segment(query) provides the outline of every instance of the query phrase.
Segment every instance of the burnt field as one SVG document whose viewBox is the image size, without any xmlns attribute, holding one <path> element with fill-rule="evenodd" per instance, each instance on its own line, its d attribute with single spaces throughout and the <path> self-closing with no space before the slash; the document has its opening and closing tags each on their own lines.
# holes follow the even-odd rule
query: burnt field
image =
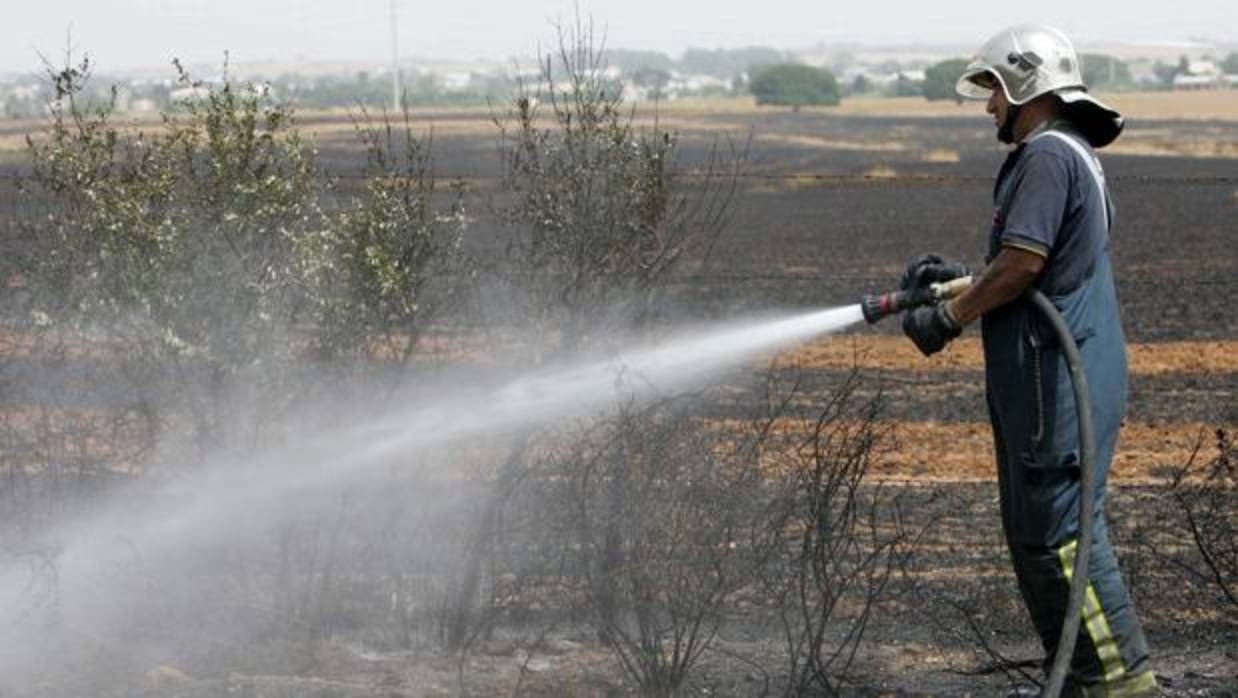
<svg viewBox="0 0 1238 698">
<path fill-rule="evenodd" d="M 719 114 L 671 113 L 658 119 L 662 127 L 679 134 L 686 184 L 714 147 L 748 149 L 729 226 L 709 258 L 682 270 L 683 297 L 676 299 L 676 310 L 718 316 L 745 310 L 850 303 L 863 291 L 884 288 L 899 272 L 907 256 L 928 249 L 978 266 L 983 262 L 991 213 L 992 179 L 1005 155 L 985 116 L 964 106 L 957 117 L 831 116 L 828 111 Z M 1220 149 L 1231 157 L 1193 157 L 1168 150 L 1154 155 L 1127 154 L 1117 146 L 1102 155 L 1117 208 L 1113 244 L 1129 336 L 1136 341 L 1235 337 L 1238 326 L 1226 300 L 1236 262 L 1231 221 L 1238 205 L 1233 152 Z M 493 144 L 477 114 L 431 116 L 438 173 L 443 179 L 462 177 L 484 192 L 495 169 Z M 1141 144 L 1141 133 L 1173 133 L 1177 150 L 1187 154 L 1197 142 L 1238 142 L 1238 123 L 1231 121 L 1161 121 L 1131 116 L 1125 137 Z M 349 172 L 347 149 L 332 150 L 329 139 L 322 150 L 333 171 Z M 481 213 L 475 231 L 483 244 L 492 235 Z"/>
<path fill-rule="evenodd" d="M 388 480 L 352 482 L 340 495 L 290 492 L 290 522 L 269 529 L 258 514 L 239 541 L 174 551 L 188 560 L 168 572 L 126 550 L 106 573 L 127 585 L 114 638 L 73 629 L 35 661 L 39 681 L 16 687 L 21 696 L 583 696 L 641 695 L 631 670 L 590 624 L 592 571 L 578 544 L 547 554 L 568 537 L 553 501 L 591 450 L 560 452 L 557 430 L 571 438 L 575 422 L 550 427 L 549 445 L 514 448 L 484 432 L 444 463 L 417 451 L 388 457 Z M 889 319 L 746 365 L 692 398 L 680 425 L 704 426 L 709 438 L 684 446 L 654 428 L 635 432 L 632 459 L 660 438 L 698 451 L 733 447 L 786 391 L 756 465 L 765 475 L 814 464 L 798 434 L 825 408 L 842 440 L 871 438 L 883 445 L 862 463 L 863 482 L 846 491 L 859 544 L 838 557 L 838 572 L 866 576 L 858 596 L 846 580 L 818 640 L 839 696 L 993 696 L 1038 676 L 1040 649 L 1018 598 L 1000 529 L 977 332 L 973 328 L 943 356 L 923 360 Z M 1232 436 L 1238 421 L 1238 116 L 1231 100 L 1211 98 L 1200 119 L 1152 109 L 1128 114 L 1128 133 L 1102 158 L 1117 210 L 1112 244 L 1131 355 L 1130 405 L 1110 485 L 1110 531 L 1170 696 L 1238 696 L 1238 606 L 1232 597 L 1232 559 L 1210 565 L 1193 543 L 1183 501 L 1203 502 L 1210 490 L 1173 485 L 1176 473 L 1228 472 L 1227 504 L 1233 504 Z M 863 293 L 891 288 L 909 257 L 929 250 L 979 267 L 987 242 L 992 178 L 1005 155 L 979 105 L 784 111 L 727 103 L 666 107 L 656 121 L 678 137 L 679 188 L 701 189 L 712 153 L 736 151 L 744 155 L 724 231 L 706 256 L 692 256 L 675 267 L 655 316 L 662 328 L 855 303 Z M 135 407 L 109 353 L 62 345 L 54 357 L 28 351 L 21 317 L 0 334 L 0 414 L 7 429 L 40 418 L 76 420 L 86 433 L 79 450 L 58 443 L 66 467 L 28 470 L 9 438 L 0 487 L 7 529 L 0 540 L 16 542 L 119 481 L 143 486 L 142 450 L 110 453 L 98 445 L 141 440 L 142 404 Z M 717 627 L 676 696 L 794 695 L 786 674 L 787 596 L 764 578 L 731 585 L 707 622 Z M 468 223 L 465 246 L 481 260 L 504 255 L 492 114 L 481 110 L 415 112 L 414 125 L 431 133 L 438 184 L 459 181 Z M 500 365 L 510 327 L 480 329 L 472 315 L 421 338 L 450 361 L 482 375 Z M 360 186 L 360 152 L 347 115 L 305 113 L 299 127 L 316 142 L 322 175 Z M 531 477 L 493 524 L 502 533 L 487 547 L 472 536 L 495 480 L 518 489 L 486 468 L 514 457 L 550 462 L 545 477 Z M 488 554 L 473 633 L 449 643 L 451 602 L 470 581 L 461 560 L 481 547 Z M 0 228 L 9 231 L 46 213 L 48 204 L 16 192 L 23 159 L 10 148 L 0 185 Z M 691 539 L 678 555 L 721 572 L 729 559 Z M 625 536 L 633 519 L 652 514 L 637 503 L 601 519 Z M 779 501 L 769 482 L 739 482 L 752 489 L 713 493 L 720 503 L 745 492 Z M 32 412 L 28 393 L 10 389 L 29 375 L 46 395 Z M 20 282 L 5 287 L 6 320 L 23 307 Z M 0 143 L 9 143 L 31 127 L 0 123 Z M 10 544 L 0 562 L 44 558 Z M 1210 521 L 1234 527 L 1234 510 L 1213 508 Z M 720 470 L 682 474 L 691 483 L 734 474 Z M 655 115 L 640 110 L 636 125 L 651 125 Z M 851 402 L 828 412 L 840 391 Z"/>
<path fill-rule="evenodd" d="M 744 159 L 726 229 L 707 259 L 687 260 L 680 269 L 666 313 L 690 318 L 727 317 L 736 313 L 851 303 L 863 292 L 885 288 L 896 279 L 906 258 L 927 249 L 976 266 L 982 266 L 991 211 L 992 180 L 1005 155 L 979 105 L 962 105 L 955 116 L 914 115 L 919 105 L 905 106 L 912 115 L 834 115 L 828 110 L 797 112 L 763 111 L 726 104 L 710 109 L 672 108 L 655 119 L 660 127 L 678 136 L 679 185 L 690 188 L 700 181 L 709 154 L 736 150 Z M 1113 247 L 1127 333 L 1132 341 L 1234 339 L 1238 325 L 1228 299 L 1238 257 L 1233 245 L 1238 189 L 1234 166 L 1238 156 L 1238 119 L 1160 119 L 1153 113 L 1130 115 L 1124 137 L 1101 154 L 1117 209 Z M 415 113 L 413 124 L 431 137 L 435 175 L 444 187 L 456 179 L 462 181 L 471 218 L 470 244 L 490 250 L 504 243 L 490 213 L 498 168 L 492 119 L 498 112 L 468 110 Z M 300 127 L 316 141 L 324 176 L 357 177 L 359 152 L 347 115 L 303 114 Z M 10 164 L 0 167 L 0 212 L 5 220 L 39 215 L 40 203 L 16 196 L 14 175 L 23 171 L 18 142 L 35 124 L 23 123 L 0 128 Z M 656 117 L 641 111 L 636 126 L 649 127 Z M 727 178 L 726 173 L 712 172 L 710 179 Z"/>
<path fill-rule="evenodd" d="M 906 259 L 926 250 L 979 267 L 983 264 L 991 212 L 992 180 L 1005 154 L 980 106 L 962 105 L 956 115 L 832 115 L 828 110 L 799 113 L 737 109 L 735 113 L 670 109 L 658 118 L 660 125 L 679 134 L 686 185 L 715 149 L 748 149 L 727 228 L 707 259 L 690 261 L 678 270 L 664 314 L 669 322 L 727 318 L 777 309 L 811 308 L 854 303 L 862 293 L 883 290 L 895 282 Z M 1128 341 L 1145 349 L 1153 368 L 1133 372 L 1129 420 L 1177 428 L 1174 449 L 1181 453 L 1204 424 L 1234 424 L 1238 377 L 1231 365 L 1191 365 L 1182 355 L 1233 356 L 1238 338 L 1238 316 L 1232 306 L 1238 260 L 1234 222 L 1238 207 L 1237 152 L 1238 120 L 1160 118 L 1153 111 L 1129 115 L 1126 135 L 1101 156 L 1117 209 L 1112 246 Z M 871 368 L 893 399 L 893 419 L 908 421 L 984 421 L 983 380 L 978 361 L 962 366 L 950 357 L 925 362 L 913 353 Z M 437 168 L 442 177 L 463 176 L 474 185 L 478 210 L 485 210 L 494 145 L 481 137 L 487 126 L 466 113 L 433 119 Z M 858 355 L 878 356 L 887 347 L 876 338 L 898 336 L 897 322 L 888 321 L 878 327 L 855 329 L 851 343 Z M 487 244 L 496 234 L 481 213 L 473 229 L 480 244 Z M 347 154 L 327 147 L 323 151 L 343 171 L 348 171 Z M 837 364 L 807 373 L 825 380 L 848 366 Z M 1163 351 L 1169 343 L 1184 343 L 1191 348 Z"/>
<path fill-rule="evenodd" d="M 885 290 L 895 283 L 907 258 L 928 250 L 976 267 L 983 264 L 991 213 L 992 179 L 1005 155 L 979 105 L 945 107 L 903 102 L 903 115 L 762 110 L 743 105 L 668 107 L 655 121 L 679 138 L 680 186 L 691 188 L 727 175 L 706 170 L 710 156 L 735 151 L 745 157 L 724 231 L 707 258 L 688 259 L 672 274 L 660 317 L 666 325 L 854 303 L 863 293 Z M 1112 245 L 1128 340 L 1148 359 L 1133 374 L 1129 420 L 1143 426 L 1150 453 L 1188 453 L 1203 426 L 1234 424 L 1238 377 L 1231 362 L 1183 360 L 1198 353 L 1225 358 L 1238 350 L 1238 317 L 1232 303 L 1238 260 L 1234 222 L 1238 207 L 1238 122 L 1228 101 L 1205 96 L 1203 118 L 1183 119 L 1165 108 L 1174 98 L 1163 94 L 1148 107 L 1143 98 L 1131 100 L 1145 112 L 1129 114 L 1125 136 L 1101 155 L 1117 210 Z M 471 212 L 470 243 L 487 254 L 502 249 L 504 232 L 493 220 L 497 166 L 493 112 L 443 111 L 419 115 L 419 126 L 432 135 L 436 174 L 442 182 L 462 179 L 466 189 L 465 208 Z M 911 422 L 984 422 L 983 383 L 980 363 L 947 357 L 926 362 L 912 352 L 869 368 L 891 398 L 890 419 Z M 348 124 L 307 114 L 304 128 L 318 138 L 325 170 L 347 176 L 358 171 Z M 882 338 L 900 336 L 896 320 L 853 330 L 848 341 L 858 357 L 889 355 Z M 830 381 L 850 366 L 838 361 L 804 371 L 806 381 Z M 656 116 L 640 111 L 636 125 L 649 128 Z M 967 475 L 984 475 L 986 458 L 979 458 Z M 1144 458 L 1139 474 L 1162 464 Z"/>
</svg>

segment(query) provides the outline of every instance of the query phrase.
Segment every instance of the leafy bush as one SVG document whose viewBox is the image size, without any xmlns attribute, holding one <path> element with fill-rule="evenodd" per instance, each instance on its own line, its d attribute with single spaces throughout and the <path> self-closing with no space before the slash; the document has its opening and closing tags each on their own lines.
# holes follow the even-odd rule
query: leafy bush
<svg viewBox="0 0 1238 698">
<path fill-rule="evenodd" d="M 363 110 L 357 124 L 357 134 L 366 147 L 367 165 L 363 174 L 364 190 L 360 195 L 348 197 L 324 238 L 325 248 L 315 258 L 322 263 L 315 281 L 318 347 L 324 356 L 382 357 L 403 362 L 409 360 L 428 324 L 459 309 L 471 274 L 471 261 L 462 251 L 465 222 L 462 185 L 456 184 L 445 207 L 435 206 L 437 183 L 431 168 L 429 143 L 415 136 L 408 111 L 397 128 L 386 114 L 380 122 Z"/>
<path fill-rule="evenodd" d="M 428 156 L 405 120 L 405 150 L 398 154 L 389 123 L 384 129 L 367 120 L 357 130 L 368 149 L 369 178 L 362 194 L 350 194 L 318 169 L 313 146 L 299 133 L 291 107 L 274 101 L 263 86 L 195 83 L 181 70 L 180 82 L 197 94 L 170 107 L 158 129 L 142 131 L 114 122 L 114 101 L 90 102 L 80 99 L 91 71 L 88 60 L 52 74 L 57 97 L 45 135 L 30 140 L 32 173 L 22 184 L 27 196 L 50 202 L 47 216 L 26 222 L 22 241 L 5 274 L 20 276 L 30 295 L 29 323 L 44 340 L 74 336 L 95 345 L 118 371 L 136 403 L 147 404 L 160 427 L 182 420 L 199 447 L 211 448 L 228 422 L 260 424 L 243 416 L 247 409 L 275 415 L 295 401 L 311 346 L 320 358 L 374 358 L 377 341 L 387 344 L 389 357 L 407 359 L 423 326 L 443 304 L 431 300 L 429 276 L 447 273 L 459 247 L 464 224 L 458 202 L 436 209 Z M 239 389 L 254 399 L 238 404 L 225 398 Z"/>
</svg>

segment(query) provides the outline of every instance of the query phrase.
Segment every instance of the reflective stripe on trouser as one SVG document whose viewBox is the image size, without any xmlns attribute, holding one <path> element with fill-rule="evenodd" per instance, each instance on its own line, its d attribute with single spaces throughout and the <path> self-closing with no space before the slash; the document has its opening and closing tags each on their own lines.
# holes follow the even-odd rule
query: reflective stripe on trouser
<svg viewBox="0 0 1238 698">
<path fill-rule="evenodd" d="M 1127 669 L 1119 651 L 1110 626 L 1095 590 L 1095 586 L 1089 581 L 1087 586 L 1083 603 L 1081 625 L 1090 639 L 1103 671 L 1103 682 L 1108 683 L 1115 682 L 1127 674 Z M 1078 542 L 1073 539 L 1070 543 L 1057 549 L 1067 581 L 1072 581 Z"/>
<path fill-rule="evenodd" d="M 1071 664 L 1071 676 L 1078 683 L 1084 685 L 1117 681 L 1128 675 L 1146 670 L 1147 644 L 1109 542 L 1104 519 L 1098 516 L 1095 526 L 1093 546 L 1089 559 L 1089 586 Z M 1011 549 L 1021 593 L 1046 653 L 1046 668 L 1050 665 L 1055 655 L 1068 600 L 1070 579 L 1073 574 L 1075 541 L 1071 540 L 1062 546 L 1052 547 L 1031 546 L 1015 542 Z"/>
</svg>

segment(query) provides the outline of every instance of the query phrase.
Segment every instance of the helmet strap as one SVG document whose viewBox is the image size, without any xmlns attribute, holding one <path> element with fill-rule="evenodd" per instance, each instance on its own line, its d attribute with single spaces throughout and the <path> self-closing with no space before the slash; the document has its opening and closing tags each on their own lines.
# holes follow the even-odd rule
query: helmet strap
<svg viewBox="0 0 1238 698">
<path fill-rule="evenodd" d="M 1014 133 L 1014 127 L 1021 109 L 1021 105 L 1015 105 L 1011 104 L 1008 107 L 1005 119 L 998 129 L 997 133 L 997 137 L 999 141 L 1005 144 L 1012 144 L 1015 142 Z"/>
</svg>

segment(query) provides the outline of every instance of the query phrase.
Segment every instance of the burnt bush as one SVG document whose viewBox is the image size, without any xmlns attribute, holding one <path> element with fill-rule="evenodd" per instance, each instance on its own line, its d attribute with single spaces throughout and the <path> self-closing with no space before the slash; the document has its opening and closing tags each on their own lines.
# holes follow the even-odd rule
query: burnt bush
<svg viewBox="0 0 1238 698">
<path fill-rule="evenodd" d="M 802 406 L 792 413 L 804 426 L 764 445 L 777 457 L 777 495 L 770 504 L 776 518 L 767 524 L 774 548 L 761 577 L 764 589 L 771 599 L 785 644 L 786 678 L 784 695 L 839 695 L 873 614 L 905 552 L 902 546 L 911 540 L 898 515 L 898 502 L 867 481 L 870 466 L 893 444 L 890 426 L 881 421 L 882 399 L 879 391 L 867 400 L 857 396 L 861 376 L 853 371 L 840 383 L 812 397 L 810 412 Z"/>
<path fill-rule="evenodd" d="M 648 695 L 667 696 L 676 694 L 723 622 L 728 596 L 749 583 L 770 548 L 767 483 L 760 470 L 758 440 L 713 429 L 696 418 L 700 408 L 695 399 L 685 398 L 622 411 L 598 425 L 557 456 L 550 471 L 563 485 L 558 491 L 572 549 L 577 551 L 589 618 L 626 673 Z"/>
<path fill-rule="evenodd" d="M 1142 531 L 1139 540 L 1159 558 L 1198 581 L 1211 586 L 1227 603 L 1230 614 L 1238 617 L 1238 472 L 1235 460 L 1235 449 L 1229 432 L 1218 428 L 1214 434 L 1214 455 L 1206 460 L 1201 457 L 1202 441 L 1187 462 L 1170 470 L 1170 481 L 1164 496 L 1174 504 L 1166 509 L 1171 519 L 1155 529 Z M 1189 548 L 1173 542 L 1190 541 Z"/>
<path fill-rule="evenodd" d="M 766 404 L 735 419 L 715 420 L 704 417 L 721 397 L 721 386 L 644 405 L 630 404 L 605 417 L 539 437 L 526 455 L 527 477 L 502 506 L 502 537 L 526 554 L 501 556 L 500 571 L 527 589 L 557 589 L 558 612 L 590 624 L 631 682 L 648 695 L 677 695 L 691 685 L 703 657 L 716 649 L 717 634 L 730 625 L 778 627 L 784 671 L 766 675 L 788 695 L 838 692 L 909 539 L 893 499 L 866 479 L 871 465 L 890 444 L 888 428 L 880 421 L 881 401 L 856 395 L 862 379 L 855 374 L 813 393 L 769 378 Z"/>
</svg>

